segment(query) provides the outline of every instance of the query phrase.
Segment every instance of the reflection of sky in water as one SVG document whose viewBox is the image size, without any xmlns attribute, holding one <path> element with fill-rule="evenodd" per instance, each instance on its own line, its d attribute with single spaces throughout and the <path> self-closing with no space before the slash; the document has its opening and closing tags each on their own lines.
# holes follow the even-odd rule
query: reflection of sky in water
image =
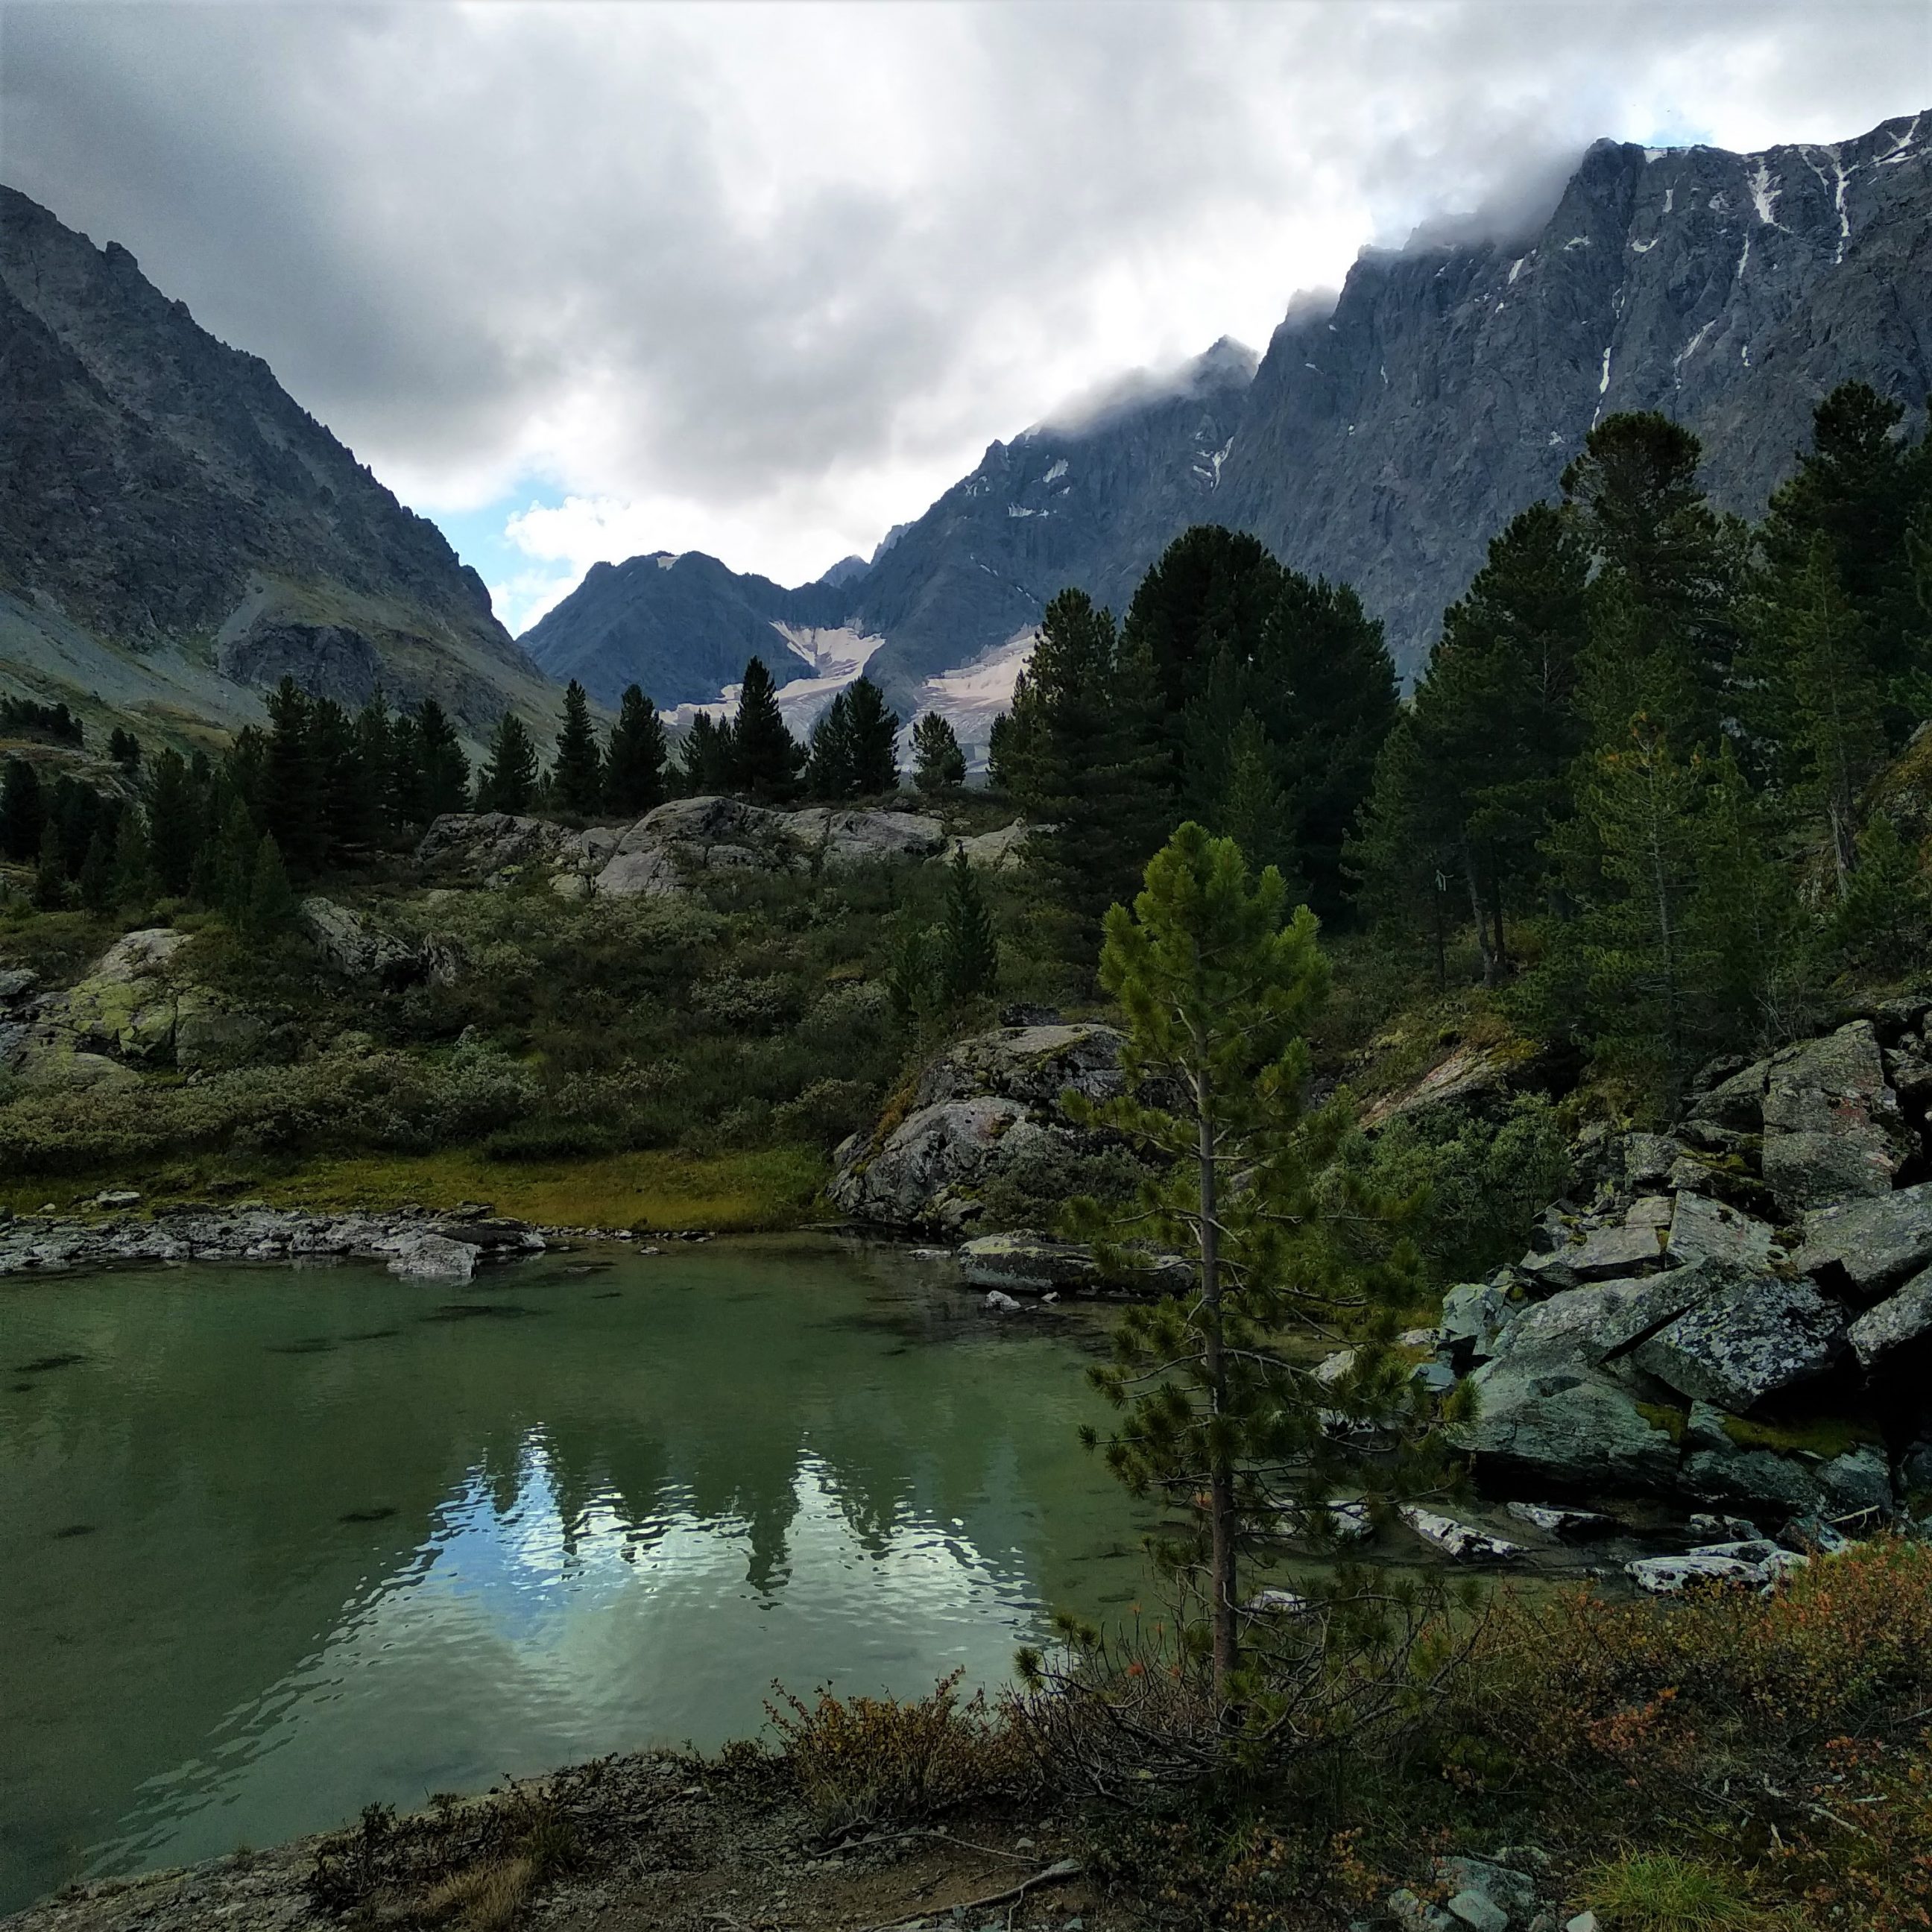
<svg viewBox="0 0 1932 1932">
<path fill-rule="evenodd" d="M 1015 1644 L 1036 1630 L 1040 1601 L 1007 1534 L 996 1560 L 979 1550 L 964 1526 L 902 1500 L 883 1534 L 862 1538 L 827 1466 L 808 1454 L 796 1468 L 783 1561 L 758 1562 L 749 1521 L 730 1514 L 700 1518 L 682 1490 L 664 1490 L 648 1519 L 632 1516 L 613 1492 L 593 1496 L 566 1524 L 544 1438 L 533 1431 L 522 1442 L 514 1500 L 500 1509 L 493 1481 L 477 1469 L 440 1508 L 432 1534 L 410 1560 L 351 1600 L 322 1648 L 220 1725 L 204 1756 L 146 1781 L 116 1840 L 95 1848 L 95 1869 L 190 1859 L 311 1829 L 317 1816 L 346 1816 L 374 1797 L 412 1806 L 440 1790 L 460 1790 L 607 1750 L 692 1741 L 705 1748 L 759 1730 L 773 1678 L 802 1694 L 827 1681 L 850 1690 L 917 1694 L 956 1666 L 974 1684 L 1006 1675 Z M 990 1519 L 1015 1532 L 1028 1509 L 1008 1486 L 1009 1465 L 992 1486 Z"/>
</svg>

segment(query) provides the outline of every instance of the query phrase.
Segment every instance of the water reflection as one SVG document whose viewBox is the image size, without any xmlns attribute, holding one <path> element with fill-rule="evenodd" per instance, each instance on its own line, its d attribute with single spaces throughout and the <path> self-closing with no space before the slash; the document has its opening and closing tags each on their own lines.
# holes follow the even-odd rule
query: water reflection
<svg viewBox="0 0 1932 1932">
<path fill-rule="evenodd" d="M 0 1301 L 15 1359 L 83 1355 L 0 1407 L 0 1711 L 25 1748 L 0 1756 L 0 1910 L 72 1875 L 196 1858 L 335 1822 L 374 1797 L 406 1804 L 572 1758 L 652 1742 L 716 1743 L 758 1729 L 771 1682 L 909 1692 L 956 1665 L 974 1682 L 999 1679 L 1050 1602 L 1092 1609 L 1137 1533 L 1121 1499 L 1073 1437 L 1087 1404 L 1072 1346 L 1017 1337 L 890 1264 L 816 1247 L 764 1246 L 583 1277 L 534 1270 L 476 1298 L 542 1312 L 542 1322 L 440 1321 L 434 1298 L 358 1270 L 317 1277 L 202 1273 L 47 1286 Z"/>
</svg>

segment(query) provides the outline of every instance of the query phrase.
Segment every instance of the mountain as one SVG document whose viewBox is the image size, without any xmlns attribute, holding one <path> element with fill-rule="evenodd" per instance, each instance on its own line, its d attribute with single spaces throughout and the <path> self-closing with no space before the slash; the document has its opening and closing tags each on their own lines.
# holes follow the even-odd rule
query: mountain
<svg viewBox="0 0 1932 1932">
<path fill-rule="evenodd" d="M 1145 380 L 988 449 L 975 470 L 883 545 L 862 574 L 839 566 L 819 585 L 791 592 L 729 574 L 731 598 L 774 625 L 829 624 L 874 641 L 868 668 L 903 712 L 932 704 L 961 720 L 976 742 L 1009 689 L 1046 601 L 1070 583 L 1120 608 L 1163 545 L 1190 524 L 1211 520 L 1252 531 L 1297 568 L 1354 583 L 1408 674 L 1426 657 L 1444 608 L 1466 587 L 1492 536 L 1520 508 L 1556 491 L 1562 470 L 1602 413 L 1654 407 L 1682 420 L 1705 440 L 1707 482 L 1720 505 L 1754 515 L 1808 436 L 1812 408 L 1839 381 L 1861 377 L 1918 409 L 1932 386 L 1932 116 L 1894 120 L 1855 140 L 1741 155 L 1706 147 L 1664 151 L 1601 141 L 1584 154 L 1551 216 L 1532 232 L 1364 251 L 1335 302 L 1294 305 L 1260 360 L 1224 341 L 1162 384 Z M 588 580 L 526 640 L 545 668 L 559 670 L 587 613 Z M 632 646 L 621 626 L 603 634 L 607 681 L 621 681 Z M 710 640 L 715 626 L 693 613 L 691 635 Z"/>
<path fill-rule="evenodd" d="M 232 725 L 260 716 L 260 694 L 290 671 L 312 691 L 358 705 L 378 684 L 404 704 L 434 694 L 475 739 L 513 705 L 550 735 L 555 693 L 492 614 L 488 592 L 432 524 L 411 512 L 280 388 L 266 362 L 220 344 L 144 278 L 133 255 L 115 243 L 100 249 L 22 194 L 0 188 L 0 685 L 92 715 Z"/>
</svg>

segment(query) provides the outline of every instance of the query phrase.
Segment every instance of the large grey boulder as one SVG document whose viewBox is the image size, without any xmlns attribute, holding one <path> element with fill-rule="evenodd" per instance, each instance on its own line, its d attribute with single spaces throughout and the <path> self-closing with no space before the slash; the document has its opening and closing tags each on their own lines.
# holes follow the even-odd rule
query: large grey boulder
<svg viewBox="0 0 1932 1932">
<path fill-rule="evenodd" d="M 1858 1317 L 1850 1327 L 1847 1339 L 1862 1366 L 1868 1369 L 1895 1349 L 1932 1334 L 1932 1268 L 1921 1272 L 1894 1294 Z"/>
<path fill-rule="evenodd" d="M 1094 1284 L 1099 1272 L 1090 1251 L 1083 1246 L 1028 1230 L 986 1234 L 967 1241 L 958 1250 L 957 1258 L 964 1281 L 969 1286 L 997 1288 L 1011 1293 L 1034 1294 L 1077 1291 Z"/>
<path fill-rule="evenodd" d="M 1802 1242 L 1791 1258 L 1792 1268 L 1857 1299 L 1869 1300 L 1932 1262 L 1932 1182 L 1925 1182 L 1884 1196 L 1813 1210 L 1804 1216 Z"/>
<path fill-rule="evenodd" d="M 1060 1097 L 1070 1089 L 1097 1099 L 1118 1093 L 1123 1084 L 1118 1064 L 1124 1037 L 1114 1029 L 1090 1023 L 998 1028 L 956 1042 L 927 1066 L 918 1082 L 904 1118 L 868 1136 L 856 1136 L 839 1149 L 828 1196 L 838 1210 L 854 1218 L 904 1229 L 957 1235 L 980 1218 L 982 1190 L 1003 1172 L 1053 1165 L 1105 1144 L 1072 1125 L 1060 1107 Z"/>
<path fill-rule="evenodd" d="M 1768 1449 L 1744 1448 L 1723 1436 L 1685 1455 L 1678 1484 L 1685 1496 L 1700 1502 L 1749 1510 L 1767 1510 L 1776 1515 L 1812 1516 L 1820 1513 L 1826 1504 L 1825 1492 L 1814 1468 L 1796 1458 Z"/>
<path fill-rule="evenodd" d="M 1493 1348 L 1496 1359 L 1520 1368 L 1577 1364 L 1592 1369 L 1634 1346 L 1694 1307 L 1723 1292 L 1735 1277 L 1720 1264 L 1708 1262 L 1653 1276 L 1587 1285 L 1558 1294 L 1522 1313 L 1498 1335 Z"/>
<path fill-rule="evenodd" d="M 1762 1101 L 1764 1180 L 1784 1206 L 1792 1210 L 1814 1208 L 1850 1198 L 1887 1194 L 1906 1149 L 1906 1136 L 1896 1095 L 1886 1082 L 1876 1034 L 1870 1022 L 1860 1019 L 1826 1036 L 1784 1049 L 1770 1061 Z"/>
<path fill-rule="evenodd" d="M 1842 1315 L 1808 1282 L 1790 1282 L 1766 1275 L 1741 1276 L 1680 1316 L 1634 1350 L 1632 1358 L 1637 1366 L 1684 1395 L 1737 1412 L 1749 1410 L 1770 1395 L 1823 1374 L 1842 1352 L 1845 1340 Z"/>
<path fill-rule="evenodd" d="M 1775 1243 L 1775 1232 L 1768 1224 L 1734 1208 L 1693 1192 L 1679 1192 L 1675 1197 L 1664 1250 L 1670 1261 L 1682 1265 L 1711 1259 L 1761 1270 L 1767 1267 Z"/>
<path fill-rule="evenodd" d="M 568 829 L 548 820 L 498 812 L 441 814 L 430 823 L 416 848 L 415 860 L 425 871 L 482 883 L 500 885 L 520 868 L 554 860 L 572 837 Z"/>
<path fill-rule="evenodd" d="M 1643 1416 L 1629 1392 L 1599 1373 L 1585 1370 L 1524 1368 L 1498 1360 L 1478 1369 L 1468 1380 L 1478 1406 L 1474 1419 L 1451 1426 L 1450 1439 L 1474 1456 L 1479 1475 L 1571 1489 L 1667 1491 L 1676 1478 L 1679 1453 L 1670 1432 Z"/>
<path fill-rule="evenodd" d="M 1586 1282 L 1630 1276 L 1661 1268 L 1664 1262 L 1663 1230 L 1641 1220 L 1636 1226 L 1624 1225 L 1580 1230 L 1549 1253 L 1529 1253 L 1517 1265 L 1521 1274 L 1547 1290 L 1562 1290 Z"/>
</svg>

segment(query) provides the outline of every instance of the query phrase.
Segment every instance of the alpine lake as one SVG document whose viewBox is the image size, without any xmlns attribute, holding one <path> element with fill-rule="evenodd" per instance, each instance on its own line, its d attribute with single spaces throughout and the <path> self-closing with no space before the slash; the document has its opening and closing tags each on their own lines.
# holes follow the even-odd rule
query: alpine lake
<svg viewBox="0 0 1932 1932">
<path fill-rule="evenodd" d="M 0 1913 L 76 1879 L 188 1862 L 339 1825 L 374 1801 L 404 1808 L 610 1752 L 757 1735 L 774 1688 L 916 1695 L 956 1669 L 966 1686 L 998 1687 L 1057 1607 L 1102 1616 L 1144 1588 L 1144 1522 L 1076 1431 L 1106 1412 L 1082 1372 L 1105 1332 L 1103 1310 L 994 1316 L 941 1264 L 892 1249 L 804 1236 L 553 1254 L 452 1285 L 397 1280 L 376 1266 L 178 1268 L 6 1282 L 0 1296 Z"/>
</svg>

